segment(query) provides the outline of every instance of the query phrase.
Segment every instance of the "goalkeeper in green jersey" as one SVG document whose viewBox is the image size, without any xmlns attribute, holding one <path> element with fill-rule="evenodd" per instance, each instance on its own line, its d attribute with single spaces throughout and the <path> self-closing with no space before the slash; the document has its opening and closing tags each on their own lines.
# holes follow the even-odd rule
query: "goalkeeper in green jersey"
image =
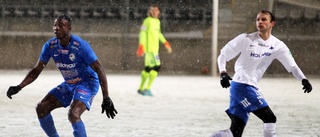
<svg viewBox="0 0 320 137">
<path fill-rule="evenodd" d="M 159 56 L 159 43 L 161 42 L 165 46 L 169 53 L 173 52 L 170 45 L 161 32 L 161 24 L 159 18 L 160 14 L 160 10 L 158 6 L 154 5 L 152 6 L 151 6 L 148 12 L 148 17 L 144 19 L 143 24 L 142 24 L 139 36 L 139 46 L 137 51 L 137 55 L 140 57 L 144 56 L 144 63 L 145 67 L 143 71 L 142 69 L 141 76 L 141 83 L 139 88 L 138 91 L 139 94 L 149 96 L 153 96 L 151 91 L 150 89 L 153 82 L 157 76 L 160 69 L 161 64 Z"/>
</svg>

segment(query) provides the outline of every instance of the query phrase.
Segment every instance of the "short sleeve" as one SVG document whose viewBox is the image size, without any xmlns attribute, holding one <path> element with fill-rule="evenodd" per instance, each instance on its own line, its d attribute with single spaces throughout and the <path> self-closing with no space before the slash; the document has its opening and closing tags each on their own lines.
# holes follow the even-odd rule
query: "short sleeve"
<svg viewBox="0 0 320 137">
<path fill-rule="evenodd" d="M 47 42 L 43 45 L 39 58 L 39 60 L 43 62 L 48 63 L 51 57 L 50 54 L 50 44 L 51 43 Z"/>
<path fill-rule="evenodd" d="M 87 42 L 82 42 L 81 49 L 81 55 L 84 59 L 87 65 L 88 63 L 89 65 L 96 61 L 97 59 L 98 61 L 98 58 L 95 53 L 91 47 L 91 45 Z"/>
</svg>

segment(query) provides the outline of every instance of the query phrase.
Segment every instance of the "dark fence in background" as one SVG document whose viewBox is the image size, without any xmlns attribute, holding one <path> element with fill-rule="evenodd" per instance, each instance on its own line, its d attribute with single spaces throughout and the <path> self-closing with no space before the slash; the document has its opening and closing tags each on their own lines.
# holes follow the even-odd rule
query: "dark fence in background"
<svg viewBox="0 0 320 137">
<path fill-rule="evenodd" d="M 108 71 L 117 72 L 131 72 L 138 73 L 143 67 L 143 59 L 135 56 L 135 52 L 138 45 L 138 35 L 141 23 L 145 17 L 149 6 L 153 4 L 158 4 L 161 8 L 161 16 L 162 30 L 165 36 L 171 44 L 173 50 L 173 54 L 167 54 L 164 48 L 160 46 L 160 55 L 162 62 L 162 73 L 179 74 L 201 74 L 202 67 L 208 67 L 211 71 L 211 45 L 212 23 L 212 0 L 197 1 L 195 0 L 184 0 L 181 4 L 181 0 L 138 0 L 134 1 L 124 0 L 108 0 L 78 1 L 74 0 L 68 1 L 50 1 L 26 0 L 22 1 L 14 0 L 0 0 L 0 69 L 30 69 L 36 62 L 43 43 L 50 38 L 54 36 L 52 32 L 53 19 L 58 15 L 63 13 L 71 16 L 74 22 L 72 32 L 89 41 L 98 55 L 100 60 Z M 313 60 L 320 57 L 319 48 L 320 39 L 319 35 L 320 21 L 320 10 L 307 8 L 282 2 L 275 1 L 273 11 L 277 18 L 276 25 L 273 30 L 273 34 L 285 42 L 291 50 L 298 64 L 307 75 L 320 75 L 319 69 L 320 63 Z M 258 11 L 262 9 L 267 9 L 268 1 L 244 0 L 224 0 L 219 3 L 218 49 L 225 45 L 226 43 L 240 33 L 255 31 L 254 19 Z M 281 66 L 279 62 L 275 61 L 268 70 L 266 74 L 278 75 L 287 74 L 286 70 Z M 227 67 L 229 72 L 233 72 L 233 66 L 231 62 Z M 51 61 L 47 69 L 55 69 L 54 65 Z"/>
</svg>

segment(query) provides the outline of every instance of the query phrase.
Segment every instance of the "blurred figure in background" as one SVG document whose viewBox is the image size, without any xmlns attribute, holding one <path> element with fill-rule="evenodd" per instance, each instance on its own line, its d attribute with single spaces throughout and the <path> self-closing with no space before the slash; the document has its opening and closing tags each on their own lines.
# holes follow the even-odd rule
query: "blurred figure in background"
<svg viewBox="0 0 320 137">
<path fill-rule="evenodd" d="M 262 10 L 257 14 L 256 21 L 256 27 L 258 31 L 250 34 L 241 34 L 226 44 L 221 50 L 221 52 L 218 58 L 218 65 L 220 73 L 220 83 L 223 88 L 228 88 L 230 85 L 230 103 L 229 107 L 226 111 L 231 120 L 231 125 L 229 129 L 223 130 L 212 134 L 211 137 L 241 137 L 248 120 L 251 112 L 263 121 L 264 137 L 276 137 L 276 117 L 264 98 L 260 92 L 259 93 L 258 83 L 267 69 L 274 59 L 278 59 L 288 72 L 292 73 L 294 77 L 302 83 L 303 87 L 304 93 L 308 93 L 312 91 L 312 87 L 307 79 L 296 63 L 287 46 L 281 41 L 270 33 L 275 23 L 275 17 L 270 11 Z M 232 79 L 226 71 L 226 63 L 234 58 L 238 56 L 235 65 L 235 73 Z M 228 80 L 232 80 L 231 85 Z M 287 87 L 291 85 L 283 85 Z"/>
<path fill-rule="evenodd" d="M 148 15 L 148 17 L 144 19 L 143 24 L 142 24 L 139 36 L 139 45 L 137 51 L 137 56 L 140 57 L 144 56 L 144 65 L 145 67 L 143 71 L 142 69 L 141 76 L 141 82 L 138 91 L 139 94 L 149 96 L 153 96 L 152 92 L 151 91 L 151 87 L 155 79 L 158 75 L 159 69 L 160 71 L 161 64 L 159 56 L 159 42 L 161 42 L 166 48 L 168 52 L 169 53 L 173 52 L 172 51 L 171 47 L 168 41 L 166 40 L 161 31 L 161 24 L 159 19 L 160 15 L 160 10 L 158 6 L 154 5 L 149 8 Z"/>
<path fill-rule="evenodd" d="M 113 119 L 117 112 L 109 95 L 106 75 L 102 66 L 95 53 L 92 49 L 89 43 L 78 36 L 71 34 L 71 29 L 72 19 L 67 15 L 59 15 L 54 22 L 53 29 L 55 36 L 49 40 L 43 45 L 41 53 L 37 63 L 29 72 L 19 85 L 8 87 L 7 96 L 12 100 L 12 95 L 16 94 L 23 88 L 36 80 L 51 58 L 52 58 L 64 78 L 64 82 L 50 90 L 47 94 L 37 105 L 36 110 L 40 125 L 45 132 L 50 137 L 59 137 L 58 133 L 56 130 L 51 112 L 56 109 L 64 107 L 65 108 L 69 106 L 68 119 L 73 128 L 73 133 L 75 137 L 87 137 L 86 133 L 85 126 L 81 119 L 81 116 L 85 111 L 90 109 L 92 102 L 99 90 L 99 85 L 101 86 L 103 101 L 101 106 L 102 108 L 102 113 L 106 112 L 107 117 Z"/>
</svg>

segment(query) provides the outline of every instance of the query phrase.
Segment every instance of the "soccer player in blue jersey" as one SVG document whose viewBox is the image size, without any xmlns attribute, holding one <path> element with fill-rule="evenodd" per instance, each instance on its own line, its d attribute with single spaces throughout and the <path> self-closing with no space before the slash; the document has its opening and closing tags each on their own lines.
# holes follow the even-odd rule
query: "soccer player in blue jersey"
<svg viewBox="0 0 320 137">
<path fill-rule="evenodd" d="M 68 118 L 73 128 L 73 135 L 76 137 L 86 137 L 86 132 L 84 124 L 81 119 L 82 113 L 90 109 L 93 100 L 98 91 L 100 85 L 103 97 L 102 108 L 102 113 L 106 112 L 107 117 L 113 119 L 117 113 L 112 101 L 109 96 L 106 75 L 103 68 L 98 59 L 98 58 L 92 49 L 89 43 L 78 36 L 71 34 L 71 29 L 72 19 L 66 15 L 59 15 L 54 22 L 53 29 L 55 36 L 46 42 L 43 46 L 39 59 L 34 68 L 31 69 L 23 80 L 19 85 L 8 87 L 7 96 L 12 100 L 12 95 L 17 94 L 21 89 L 35 81 L 47 64 L 51 57 L 55 61 L 56 66 L 60 71 L 65 81 L 50 90 L 46 96 L 36 105 L 36 110 L 40 125 L 46 134 L 50 137 L 57 137 L 59 136 L 54 125 L 54 122 L 51 113 L 54 109 L 71 106 L 69 108 Z"/>
<path fill-rule="evenodd" d="M 220 73 L 220 83 L 223 88 L 228 88 L 230 85 L 230 103 L 229 107 L 226 111 L 231 120 L 231 125 L 229 129 L 219 131 L 211 135 L 211 137 L 241 137 L 248 120 L 251 112 L 263 121 L 263 137 L 276 137 L 276 117 L 261 93 L 259 92 L 258 83 L 269 66 L 275 59 L 279 60 L 288 72 L 292 73 L 294 77 L 302 83 L 303 87 L 304 93 L 310 93 L 312 90 L 312 86 L 306 77 L 296 63 L 287 46 L 280 40 L 271 34 L 272 29 L 275 23 L 275 17 L 270 11 L 262 10 L 257 14 L 256 21 L 256 26 L 258 31 L 248 34 L 241 34 L 226 44 L 221 50 L 221 52 L 218 58 L 218 65 Z M 231 79 L 226 70 L 226 63 L 236 57 L 238 57 L 235 64 L 235 73 Z M 232 80 L 230 84 L 229 80 Z"/>
</svg>

